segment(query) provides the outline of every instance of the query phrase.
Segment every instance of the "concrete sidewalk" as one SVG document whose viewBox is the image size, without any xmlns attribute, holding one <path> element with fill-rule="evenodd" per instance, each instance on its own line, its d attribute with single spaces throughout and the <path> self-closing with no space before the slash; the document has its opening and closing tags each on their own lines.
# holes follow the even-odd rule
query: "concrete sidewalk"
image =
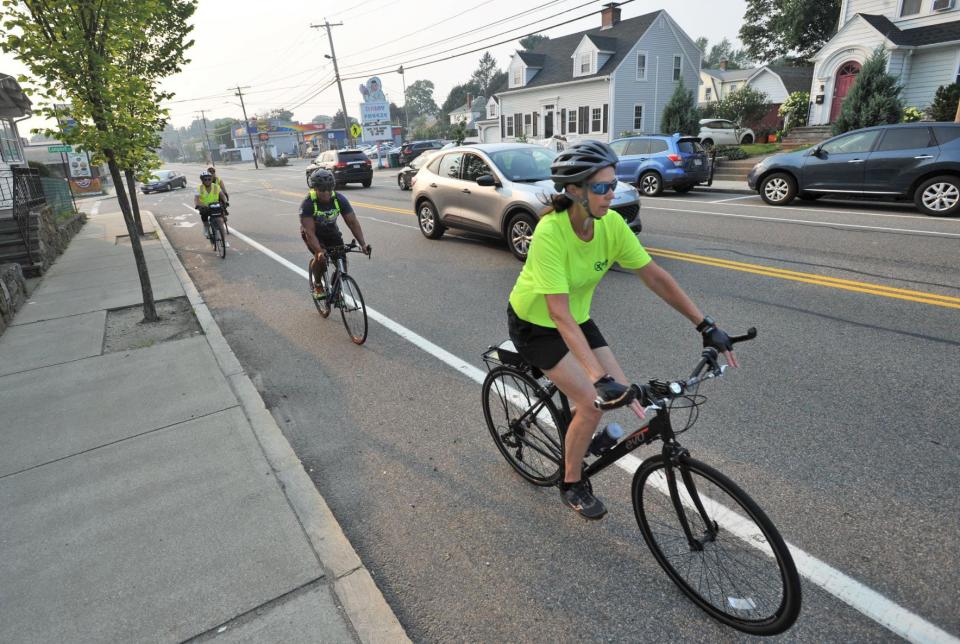
<svg viewBox="0 0 960 644">
<path fill-rule="evenodd" d="M 408 642 L 402 628 L 225 341 L 206 306 L 150 213 L 144 213 L 144 226 L 160 238 L 143 241 L 156 300 L 187 296 L 203 331 L 143 348 L 104 352 L 108 310 L 142 303 L 139 282 L 120 213 L 94 214 L 39 284 L 0 341 L 0 642 L 180 642 L 193 639 L 238 642 Z"/>
</svg>

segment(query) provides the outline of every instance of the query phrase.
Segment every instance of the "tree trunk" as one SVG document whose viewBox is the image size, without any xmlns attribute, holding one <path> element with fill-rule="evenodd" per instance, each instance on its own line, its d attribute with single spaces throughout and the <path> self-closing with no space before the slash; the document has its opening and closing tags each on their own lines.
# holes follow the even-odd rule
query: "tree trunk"
<svg viewBox="0 0 960 644">
<path fill-rule="evenodd" d="M 144 317 L 144 322 L 155 322 L 159 320 L 156 310 L 150 279 L 141 243 L 140 236 L 130 209 L 126 194 L 120 169 L 118 168 L 113 151 L 105 148 L 104 153 L 107 159 L 108 167 L 116 188 L 118 199 L 127 229 L 136 264 L 142 290 Z"/>
<path fill-rule="evenodd" d="M 135 180 L 133 171 L 128 169 L 125 172 L 129 194 L 129 200 L 132 206 L 132 210 L 134 218 L 139 235 L 143 236 L 144 233 L 141 219 L 138 201 L 135 188 Z"/>
</svg>

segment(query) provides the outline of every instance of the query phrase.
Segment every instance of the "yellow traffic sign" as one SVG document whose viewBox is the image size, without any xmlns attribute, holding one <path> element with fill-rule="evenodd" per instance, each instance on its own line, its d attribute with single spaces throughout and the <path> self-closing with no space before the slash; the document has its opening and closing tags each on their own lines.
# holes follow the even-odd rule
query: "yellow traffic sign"
<svg viewBox="0 0 960 644">
<path fill-rule="evenodd" d="M 355 123 L 350 126 L 350 133 L 352 137 L 357 138 L 362 134 L 362 129 L 360 125 Z"/>
</svg>

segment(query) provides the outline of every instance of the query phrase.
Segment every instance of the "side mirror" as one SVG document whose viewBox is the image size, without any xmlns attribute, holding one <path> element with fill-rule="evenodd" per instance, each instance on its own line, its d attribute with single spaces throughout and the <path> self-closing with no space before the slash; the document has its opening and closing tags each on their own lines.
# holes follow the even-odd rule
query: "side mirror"
<svg viewBox="0 0 960 644">
<path fill-rule="evenodd" d="M 820 158 L 822 155 L 822 147 L 821 145 L 817 145 L 811 150 L 811 155 Z"/>
<path fill-rule="evenodd" d="M 479 186 L 484 187 L 490 187 L 497 186 L 498 182 L 494 176 L 489 174 L 485 174 L 477 177 L 476 182 Z"/>
</svg>

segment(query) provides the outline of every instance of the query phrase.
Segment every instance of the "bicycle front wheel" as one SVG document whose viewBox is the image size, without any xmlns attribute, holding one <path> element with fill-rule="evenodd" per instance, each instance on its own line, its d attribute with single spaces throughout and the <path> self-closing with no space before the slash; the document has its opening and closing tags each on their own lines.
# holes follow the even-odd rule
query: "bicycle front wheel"
<svg viewBox="0 0 960 644">
<path fill-rule="evenodd" d="M 367 336 L 368 324 L 365 304 L 359 288 L 355 280 L 348 275 L 342 274 L 340 280 L 340 289 L 338 305 L 340 309 L 343 321 L 348 333 L 355 344 L 360 345 L 364 343 Z"/>
<path fill-rule="evenodd" d="M 800 580 L 790 553 L 778 531 L 757 504 L 733 482 L 715 469 L 688 457 L 669 467 L 661 455 L 643 462 L 633 478 L 632 497 L 637 521 L 648 546 L 659 564 L 688 597 L 715 619 L 738 630 L 755 635 L 776 635 L 789 629 L 798 617 L 801 605 Z M 687 538 L 682 521 L 688 525 L 691 539 Z"/>
<path fill-rule="evenodd" d="M 226 250 L 224 230 L 222 219 L 218 219 L 213 226 L 214 244 L 215 251 L 218 253 L 221 258 L 225 258 Z"/>
<path fill-rule="evenodd" d="M 488 429 L 502 455 L 515 470 L 526 480 L 538 486 L 554 486 L 560 478 L 563 449 L 559 429 L 561 425 L 559 413 L 544 389 L 528 375 L 509 367 L 497 366 L 489 372 L 482 386 L 482 406 Z"/>
</svg>

